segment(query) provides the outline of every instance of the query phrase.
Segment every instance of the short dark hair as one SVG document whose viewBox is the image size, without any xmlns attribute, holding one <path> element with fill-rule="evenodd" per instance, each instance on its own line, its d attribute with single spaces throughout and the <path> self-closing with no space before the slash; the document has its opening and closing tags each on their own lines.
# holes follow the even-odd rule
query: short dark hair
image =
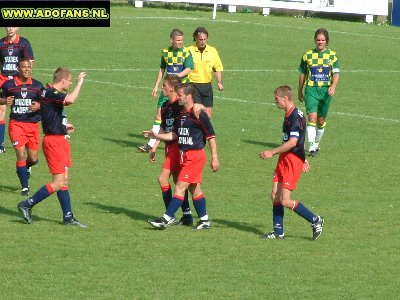
<svg viewBox="0 0 400 300">
<path fill-rule="evenodd" d="M 181 88 L 185 96 L 191 95 L 193 99 L 194 95 L 194 87 L 192 83 L 180 83 L 182 84 L 178 84 L 175 88 L 177 90 Z"/>
<path fill-rule="evenodd" d="M 208 32 L 205 27 L 197 27 L 193 33 L 193 41 L 195 41 L 195 39 L 198 35 L 199 33 L 203 33 L 207 35 L 207 39 L 208 37 Z"/>
<path fill-rule="evenodd" d="M 18 61 L 17 66 L 19 67 L 20 66 L 22 62 L 27 61 L 30 63 L 32 62 L 27 58 L 22 58 L 22 59 Z"/>
</svg>

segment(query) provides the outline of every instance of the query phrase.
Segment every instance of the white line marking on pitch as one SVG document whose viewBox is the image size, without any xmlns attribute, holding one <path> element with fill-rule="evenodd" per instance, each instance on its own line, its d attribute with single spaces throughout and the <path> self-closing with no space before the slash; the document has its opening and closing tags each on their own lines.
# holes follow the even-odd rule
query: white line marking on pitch
<svg viewBox="0 0 400 300">
<path fill-rule="evenodd" d="M 362 119 L 368 119 L 376 121 L 383 121 L 395 123 L 400 123 L 400 120 L 396 119 L 390 119 L 381 117 L 377 117 L 364 115 L 360 115 L 351 113 L 337 112 L 330 112 L 330 114 L 335 114 L 341 116 L 354 117 Z M 137 89 L 152 90 L 152 88 L 140 86 L 126 84 L 111 82 L 95 80 L 87 79 L 84 81 L 102 84 L 106 84 L 111 85 L 123 87 Z M 267 105 L 275 106 L 275 103 L 262 103 L 258 102 L 234 98 L 228 98 L 224 97 L 214 96 L 215 98 L 228 101 L 244 103 L 248 104 L 252 104 Z M 50 74 L 37 73 L 40 75 L 46 76 L 50 76 Z M 49 70 L 47 69 L 35 69 L 38 70 Z M 74 69 L 76 70 L 81 70 L 83 69 Z"/>
<path fill-rule="evenodd" d="M 188 17 L 184 18 L 178 17 L 151 17 L 129 16 L 122 16 L 120 17 L 114 17 L 114 19 L 155 19 L 186 20 L 197 20 L 213 22 L 239 23 L 264 26 L 269 27 L 285 28 L 301 30 L 305 30 L 314 32 L 316 28 L 310 28 L 302 27 L 287 25 L 281 25 L 271 24 L 256 22 L 251 22 L 249 21 L 243 22 L 232 20 L 222 19 L 218 19 L 214 20 L 206 18 L 196 18 Z M 400 40 L 400 37 L 396 36 L 391 36 L 375 35 L 363 33 L 355 32 L 348 32 L 344 31 L 330 30 L 330 32 L 334 32 L 336 33 L 349 35 L 362 36 L 372 38 L 379 38 L 396 40 Z"/>
<path fill-rule="evenodd" d="M 337 115 L 353 117 L 364 119 L 368 119 L 378 121 L 383 121 L 396 123 L 400 123 L 400 120 L 394 119 L 386 119 L 388 118 L 370 116 L 354 114 L 350 113 L 336 112 L 329 112 L 332 114 L 337 114 Z M 86 81 L 95 83 L 112 85 L 124 87 L 136 89 L 139 89 L 152 90 L 151 88 L 140 86 L 110 82 L 94 80 L 86 79 Z M 273 103 L 262 103 L 254 101 L 250 101 L 241 99 L 233 98 L 227 98 L 225 97 L 213 96 L 217 99 L 225 100 L 228 101 L 244 103 L 249 104 L 253 104 L 266 105 L 275 106 L 275 104 Z"/>
<path fill-rule="evenodd" d="M 380 117 L 369 116 L 350 113 L 338 112 L 330 112 L 330 114 L 335 114 L 341 116 L 355 117 L 357 118 L 364 119 L 368 119 L 376 121 L 383 121 L 396 123 L 400 123 L 400 120 L 396 119 L 391 119 Z M 242 100 L 244 99 L 228 98 L 224 97 L 214 96 L 215 98 L 228 101 L 244 103 L 251 104 L 258 104 L 263 105 L 276 106 L 276 104 L 272 103 L 262 103 L 254 101 Z"/>
<path fill-rule="evenodd" d="M 111 69 L 101 68 L 86 68 L 70 68 L 71 71 L 79 71 L 110 72 L 157 72 L 158 69 L 152 68 L 115 68 Z M 247 73 L 245 72 L 252 73 L 272 73 L 299 72 L 296 70 L 289 70 L 275 69 L 277 70 L 271 69 L 224 69 L 224 72 L 242 72 Z M 360 73 L 371 74 L 372 77 L 374 73 L 400 73 L 400 69 L 396 70 L 341 70 L 341 73 Z M 35 68 L 35 70 L 44 71 L 53 71 L 53 69 L 39 68 Z"/>
</svg>

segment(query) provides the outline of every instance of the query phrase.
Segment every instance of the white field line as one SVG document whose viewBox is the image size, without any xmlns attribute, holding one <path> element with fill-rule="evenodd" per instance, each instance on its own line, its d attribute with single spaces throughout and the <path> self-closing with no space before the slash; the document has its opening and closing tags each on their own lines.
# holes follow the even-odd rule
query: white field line
<svg viewBox="0 0 400 300">
<path fill-rule="evenodd" d="M 378 117 L 365 115 L 351 113 L 339 112 L 330 111 L 329 114 L 336 114 L 334 115 L 349 117 L 363 119 L 367 119 L 377 121 L 383 121 L 393 123 L 400 123 L 400 119 L 390 119 L 382 117 Z M 275 104 L 271 102 L 269 103 L 265 103 L 248 100 L 239 99 L 235 98 L 227 98 L 225 97 L 213 96 L 217 99 L 226 100 L 226 101 L 243 103 L 250 104 L 267 105 L 272 106 L 276 106 Z"/>
<path fill-rule="evenodd" d="M 100 72 L 157 72 L 159 69 L 151 68 L 115 68 L 111 69 L 101 68 L 70 68 L 71 71 L 82 71 L 89 72 L 87 71 Z M 270 69 L 225 69 L 224 72 L 235 72 L 258 73 L 286 73 L 299 72 L 296 70 L 288 70 L 276 69 L 278 70 Z M 395 70 L 341 70 L 341 73 L 360 73 L 371 74 L 372 77 L 377 73 L 400 73 L 400 69 Z M 36 68 L 34 70 L 45 71 L 54 71 L 54 69 Z"/>
<path fill-rule="evenodd" d="M 237 23 L 239 23 L 269 27 L 285 28 L 292 29 L 301 30 L 305 30 L 314 32 L 316 28 L 309 28 L 297 26 L 281 25 L 270 24 L 255 22 L 249 22 L 251 21 L 243 22 L 238 21 L 223 19 L 218 19 L 214 20 L 207 18 L 192 18 L 186 17 L 188 18 L 174 17 L 151 17 L 129 16 L 123 16 L 119 17 L 112 18 L 114 19 L 159 19 L 163 20 L 167 19 L 172 20 L 197 20 L 213 22 Z M 389 39 L 396 40 L 400 40 L 400 36 L 388 36 L 368 34 L 356 32 L 348 32 L 344 31 L 330 30 L 330 32 L 347 35 L 361 36 L 375 39 L 376 38 Z"/>
<path fill-rule="evenodd" d="M 330 114 L 334 114 L 340 116 L 355 118 L 370 120 L 376 121 L 380 121 L 394 123 L 400 123 L 400 120 L 396 119 L 390 119 L 382 117 L 378 117 L 365 115 L 351 113 L 339 112 L 332 112 L 331 110 Z M 146 87 L 127 84 L 118 83 L 118 82 L 103 81 L 87 79 L 84 81 L 98 84 L 102 84 L 121 87 L 135 89 L 147 90 L 151 91 L 153 89 L 150 87 Z M 275 106 L 275 104 L 271 102 L 272 103 L 265 103 L 249 100 L 240 99 L 236 98 L 229 98 L 225 97 L 213 96 L 218 99 L 230 102 L 236 102 L 253 105 L 262 105 Z M 49 76 L 51 74 L 44 74 L 42 73 L 38 75 Z"/>
</svg>

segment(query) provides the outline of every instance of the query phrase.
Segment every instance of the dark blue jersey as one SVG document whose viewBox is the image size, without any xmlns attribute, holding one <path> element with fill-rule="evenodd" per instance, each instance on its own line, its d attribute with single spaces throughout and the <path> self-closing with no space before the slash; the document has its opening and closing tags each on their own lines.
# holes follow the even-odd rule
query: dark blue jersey
<svg viewBox="0 0 400 300">
<path fill-rule="evenodd" d="M 305 159 L 305 152 L 304 147 L 306 127 L 306 120 L 302 111 L 295 107 L 285 114 L 283 125 L 282 143 L 286 142 L 293 137 L 298 139 L 296 145 L 290 151 L 304 161 Z"/>
<path fill-rule="evenodd" d="M 199 119 L 196 118 L 191 110 L 187 112 L 183 112 L 176 120 L 176 125 L 174 131 L 178 138 L 178 145 L 180 151 L 199 150 L 204 148 L 207 140 L 215 137 L 215 133 L 208 116 L 204 111 L 201 111 Z"/>
<path fill-rule="evenodd" d="M 29 41 L 21 36 L 17 35 L 15 40 L 12 42 L 9 41 L 8 37 L 3 37 L 5 38 L 0 39 L 0 54 L 1 74 L 8 76 L 14 76 L 18 75 L 17 64 L 22 59 L 34 60 L 33 52 Z"/>
<path fill-rule="evenodd" d="M 162 120 L 161 124 L 161 128 L 162 128 L 164 132 L 169 132 L 173 131 L 174 125 L 174 123 L 176 119 L 180 114 L 183 108 L 179 103 L 178 99 L 175 100 L 175 101 L 171 103 L 168 101 L 163 104 L 161 108 L 161 120 Z"/>
<path fill-rule="evenodd" d="M 15 120 L 21 122 L 31 122 L 35 123 L 40 121 L 40 111 L 34 112 L 30 111 L 30 106 L 33 101 L 40 102 L 42 93 L 44 89 L 43 84 L 35 79 L 29 78 L 26 83 L 22 83 L 18 77 L 14 77 L 14 78 L 5 82 L 2 87 L 1 90 L 2 97 L 6 97 L 13 96 L 15 101 L 11 107 L 10 118 L 11 120 Z"/>
<path fill-rule="evenodd" d="M 40 113 L 41 111 L 43 133 L 51 135 L 67 135 L 67 131 L 65 122 L 62 122 L 65 120 L 65 116 L 63 112 L 66 98 L 68 94 L 59 91 L 51 86 L 48 86 L 43 93 L 41 101 L 41 106 Z"/>
</svg>

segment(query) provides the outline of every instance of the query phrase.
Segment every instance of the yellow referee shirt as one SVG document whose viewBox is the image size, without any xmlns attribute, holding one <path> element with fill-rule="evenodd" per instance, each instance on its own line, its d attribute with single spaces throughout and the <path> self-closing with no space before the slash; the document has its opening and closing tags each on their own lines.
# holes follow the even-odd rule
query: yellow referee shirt
<svg viewBox="0 0 400 300">
<path fill-rule="evenodd" d="M 223 66 L 217 51 L 217 49 L 207 44 L 203 52 L 200 52 L 196 45 L 191 45 L 193 46 L 188 47 L 192 54 L 193 59 L 194 63 L 194 68 L 188 75 L 190 82 L 195 83 L 210 83 L 212 80 L 212 73 L 216 71 L 223 72 Z"/>
</svg>

